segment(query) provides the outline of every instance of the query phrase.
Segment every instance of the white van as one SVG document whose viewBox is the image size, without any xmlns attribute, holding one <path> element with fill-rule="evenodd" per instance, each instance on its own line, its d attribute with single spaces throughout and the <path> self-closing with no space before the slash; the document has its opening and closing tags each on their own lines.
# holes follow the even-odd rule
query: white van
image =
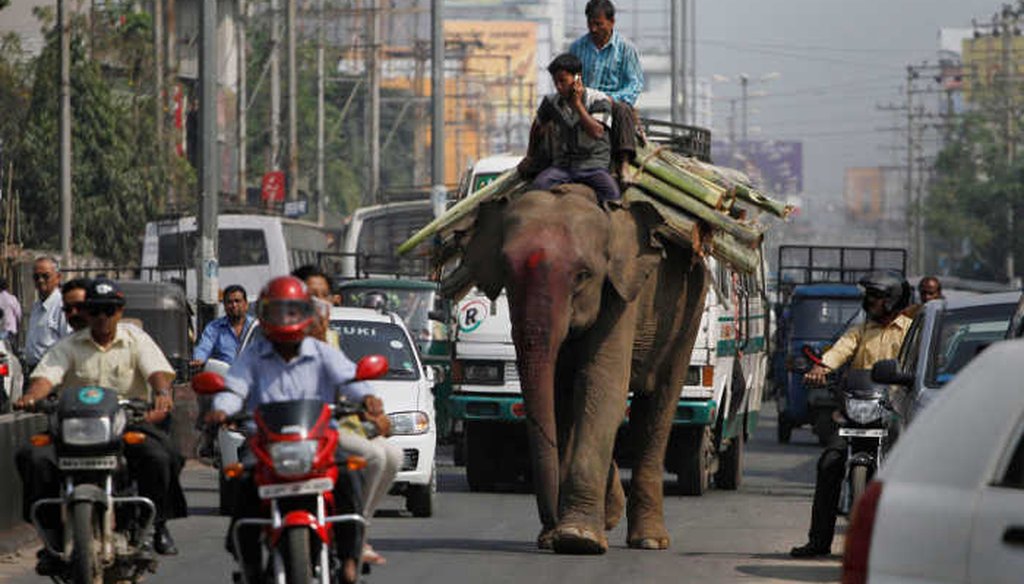
<svg viewBox="0 0 1024 584">
<path fill-rule="evenodd" d="M 276 216 L 240 214 L 220 214 L 218 218 L 218 249 L 219 271 L 218 282 L 221 288 L 234 284 L 243 285 L 250 300 L 254 300 L 263 286 L 270 278 L 286 274 L 296 267 L 306 264 L 317 264 L 320 253 L 329 251 L 336 246 L 337 234 L 317 225 Z M 160 281 L 180 280 L 184 276 L 187 297 L 193 300 L 196 296 L 195 253 L 197 241 L 197 222 L 194 216 L 169 220 L 153 221 L 146 224 L 141 263 L 143 280 Z"/>
</svg>

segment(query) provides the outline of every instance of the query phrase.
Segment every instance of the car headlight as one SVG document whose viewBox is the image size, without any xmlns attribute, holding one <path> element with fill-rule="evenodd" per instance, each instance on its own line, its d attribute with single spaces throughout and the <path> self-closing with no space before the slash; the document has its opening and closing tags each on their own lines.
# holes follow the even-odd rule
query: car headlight
<svg viewBox="0 0 1024 584">
<path fill-rule="evenodd" d="M 413 412 L 401 412 L 388 414 L 394 435 L 413 435 L 424 434 L 429 430 L 430 420 L 428 414 L 418 411 Z"/>
<path fill-rule="evenodd" d="M 301 476 L 310 473 L 317 450 L 318 440 L 302 440 L 289 442 L 277 442 L 270 444 L 269 450 L 275 474 L 285 477 Z"/>
<path fill-rule="evenodd" d="M 851 399 L 846 399 L 846 415 L 855 422 L 861 424 L 866 424 L 882 418 L 884 410 L 879 401 L 873 399 L 869 400 Z"/>
<path fill-rule="evenodd" d="M 110 428 L 111 424 L 109 417 L 92 417 L 90 418 L 66 418 L 61 421 L 61 440 L 65 443 L 70 445 L 83 446 L 103 444 L 110 442 L 111 438 Z"/>
</svg>

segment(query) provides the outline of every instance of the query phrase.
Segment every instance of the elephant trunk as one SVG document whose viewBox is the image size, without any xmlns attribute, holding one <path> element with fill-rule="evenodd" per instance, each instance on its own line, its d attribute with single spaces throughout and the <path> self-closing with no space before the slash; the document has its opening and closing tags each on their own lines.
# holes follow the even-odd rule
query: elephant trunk
<svg viewBox="0 0 1024 584">
<path fill-rule="evenodd" d="M 553 528 L 558 520 L 559 450 L 555 411 L 555 375 L 558 352 L 569 331 L 569 287 L 557 268 L 557 248 L 545 245 L 532 247 L 519 253 L 506 249 L 506 258 L 512 274 L 509 290 L 513 340 L 517 351 L 517 362 L 527 418 L 527 430 L 533 466 L 533 480 L 541 522 L 545 530 Z"/>
</svg>

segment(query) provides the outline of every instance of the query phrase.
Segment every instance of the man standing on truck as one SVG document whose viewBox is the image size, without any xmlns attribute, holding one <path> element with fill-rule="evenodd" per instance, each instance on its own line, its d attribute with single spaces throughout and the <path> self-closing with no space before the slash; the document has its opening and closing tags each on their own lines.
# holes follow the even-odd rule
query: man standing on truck
<svg viewBox="0 0 1024 584">
<path fill-rule="evenodd" d="M 635 157 L 636 145 L 636 114 L 634 109 L 638 96 L 644 88 L 644 79 L 638 51 L 632 43 L 614 29 L 615 19 L 615 8 L 611 0 L 590 0 L 585 7 L 588 32 L 570 45 L 569 52 L 582 61 L 582 81 L 585 86 L 602 92 L 612 100 L 611 142 L 613 155 L 618 166 Z"/>
<path fill-rule="evenodd" d="M 611 107 L 608 97 L 599 91 L 585 87 L 580 76 L 582 64 L 576 56 L 566 53 L 555 58 L 548 68 L 558 92 L 544 97 L 537 111 L 537 122 L 553 124 L 553 147 L 551 164 L 536 176 L 532 185 L 533 189 L 547 190 L 559 184 L 580 183 L 592 187 L 600 201 L 621 199 L 618 185 L 609 172 L 610 154 L 609 128 Z"/>
<path fill-rule="evenodd" d="M 862 278 L 858 284 L 865 290 L 862 305 L 867 317 L 865 323 L 853 325 L 843 335 L 822 357 L 821 364 L 817 364 L 804 376 L 804 382 L 810 385 L 824 385 L 829 373 L 847 364 L 853 369 L 870 369 L 875 362 L 896 357 L 912 321 L 901 313 L 908 306 L 912 288 L 902 276 L 894 272 L 877 272 Z M 790 555 L 798 558 L 830 555 L 837 514 L 837 510 L 846 463 L 846 442 L 837 436 L 833 436 L 818 461 L 816 481 L 808 543 L 791 549 Z"/>
</svg>

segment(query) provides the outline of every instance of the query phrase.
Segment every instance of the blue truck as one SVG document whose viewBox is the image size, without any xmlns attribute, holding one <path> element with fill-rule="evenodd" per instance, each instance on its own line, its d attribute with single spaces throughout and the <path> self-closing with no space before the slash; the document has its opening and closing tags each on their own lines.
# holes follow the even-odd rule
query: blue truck
<svg viewBox="0 0 1024 584">
<path fill-rule="evenodd" d="M 810 366 L 808 352 L 821 353 L 828 350 L 849 326 L 861 321 L 861 292 L 856 282 L 864 275 L 874 270 L 895 270 L 905 274 L 906 250 L 896 248 L 782 245 L 778 252 L 777 275 L 778 296 L 774 308 L 777 323 L 771 361 L 771 391 L 776 397 L 778 415 L 777 438 L 780 443 L 789 443 L 793 429 L 810 425 L 819 442 L 825 444 L 834 431 L 832 413 L 837 404 L 826 388 L 806 388 L 802 381 L 802 375 Z"/>
</svg>

